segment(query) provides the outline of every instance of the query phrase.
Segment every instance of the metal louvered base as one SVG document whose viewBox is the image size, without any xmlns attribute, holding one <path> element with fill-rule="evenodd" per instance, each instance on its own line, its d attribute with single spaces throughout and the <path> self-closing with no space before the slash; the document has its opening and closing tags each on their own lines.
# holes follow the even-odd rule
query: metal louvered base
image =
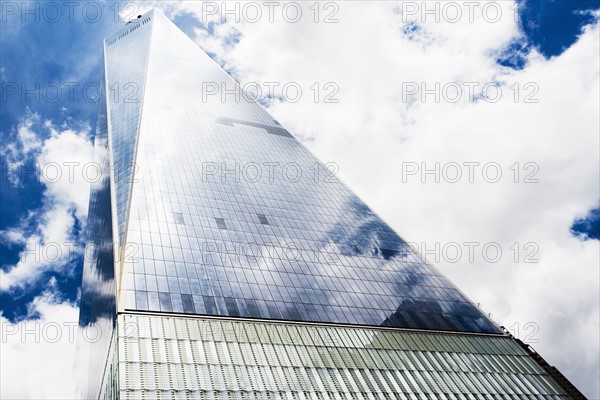
<svg viewBox="0 0 600 400">
<path fill-rule="evenodd" d="M 266 322 L 123 314 L 118 317 L 118 378 L 115 382 L 119 399 L 409 399 L 414 400 L 453 399 L 569 399 L 557 383 L 511 338 L 502 336 L 415 332 L 399 330 L 295 324 L 280 322 Z"/>
</svg>

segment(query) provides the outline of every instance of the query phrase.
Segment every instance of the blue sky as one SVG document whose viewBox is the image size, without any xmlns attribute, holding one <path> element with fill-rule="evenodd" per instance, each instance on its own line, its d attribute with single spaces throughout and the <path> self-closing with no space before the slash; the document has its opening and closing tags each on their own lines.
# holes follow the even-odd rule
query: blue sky
<svg viewBox="0 0 600 400">
<path fill-rule="evenodd" d="M 101 16 L 96 22 L 92 9 L 85 19 L 77 8 L 72 22 L 64 15 L 55 22 L 39 8 L 37 16 L 8 8 L 5 1 L 2 6 L 0 61 L 2 88 L 0 115 L 0 132 L 3 147 L 0 152 L 1 182 L 0 235 L 1 268 L 6 274 L 14 268 L 27 245 L 26 237 L 44 237 L 50 224 L 40 225 L 40 219 L 57 212 L 56 207 L 66 208 L 63 216 L 68 222 L 66 236 L 68 240 L 80 245 L 84 240 L 85 212 L 79 203 L 66 201 L 53 189 L 30 173 L 43 152 L 49 151 L 50 140 L 70 131 L 75 150 L 92 140 L 97 105 L 94 101 L 94 87 L 101 80 L 102 39 L 124 24 L 115 15 L 114 9 L 130 3 L 98 3 Z M 597 17 L 590 11 L 599 10 L 599 1 L 543 1 L 521 0 L 519 6 L 521 36 L 506 46 L 497 58 L 497 64 L 510 69 L 520 70 L 527 67 L 529 52 L 536 51 L 547 60 L 560 56 L 577 42 L 584 26 L 595 23 Z M 70 258 L 65 256 L 34 273 L 22 284 L 0 288 L 1 315 L 12 322 L 38 317 L 30 306 L 34 299 L 50 290 L 55 300 L 77 304 L 78 291 L 81 281 L 82 260 L 80 250 L 75 250 Z M 565 232 L 582 241 L 600 241 L 600 209 L 596 201 L 577 211 L 577 217 L 564 227 Z M 180 12 L 173 21 L 192 37 L 204 26 L 193 13 Z M 206 35 L 214 34 L 214 24 L 204 30 Z M 55 98 L 54 89 L 58 83 L 62 93 Z M 225 69 L 236 71 L 236 65 L 224 64 Z M 24 93 L 23 88 L 35 91 L 37 95 Z M 69 86 L 76 85 L 70 99 Z M 82 91 L 83 86 L 90 89 L 86 94 Z M 19 163 L 15 176 L 14 164 Z M 32 2 L 41 8 L 44 4 Z M 14 2 L 20 8 L 22 2 Z"/>
<path fill-rule="evenodd" d="M 86 123 L 93 127 L 96 105 L 91 98 L 83 98 L 82 90 L 73 89 L 74 97 L 70 98 L 65 81 L 84 84 L 97 82 L 101 79 L 102 38 L 120 25 L 108 17 L 93 25 L 77 17 L 73 22 L 61 21 L 54 23 L 40 16 L 37 23 L 34 15 L 29 15 L 24 23 L 17 17 L 6 15 L 2 27 L 1 67 L 4 92 L 0 114 L 0 129 L 3 145 L 16 142 L 15 131 L 21 122 L 33 114 L 60 124 L 66 123 L 76 128 Z M 21 168 L 22 178 L 20 184 L 11 184 L 8 179 L 9 163 L 14 162 L 2 154 L 2 192 L 1 229 L 18 228 L 29 234 L 37 228 L 35 219 L 27 221 L 29 212 L 41 213 L 46 206 L 43 195 L 45 185 L 29 172 L 35 169 L 35 151 L 18 160 L 24 164 Z M 51 276 L 57 279 L 57 292 L 66 299 L 75 301 L 81 278 L 81 258 L 70 261 L 64 273 L 50 272 L 29 283 L 26 288 L 1 292 L 0 297 L 4 316 L 14 321 L 27 315 L 27 306 L 45 287 Z M 24 246 L 4 240 L 2 244 L 3 257 L 2 268 L 8 271 L 16 262 Z M 49 134 L 40 121 L 31 128 L 41 141 L 48 139 Z M 51 88 L 55 83 L 59 83 L 62 94 L 54 101 L 55 94 L 49 92 L 45 95 L 42 88 Z M 32 94 L 22 96 L 22 87 L 35 91 L 37 85 L 40 89 L 37 96 Z M 79 228 L 73 234 L 73 240 L 81 242 L 81 232 Z M 9 94 L 14 85 L 19 85 L 18 94 Z"/>
</svg>

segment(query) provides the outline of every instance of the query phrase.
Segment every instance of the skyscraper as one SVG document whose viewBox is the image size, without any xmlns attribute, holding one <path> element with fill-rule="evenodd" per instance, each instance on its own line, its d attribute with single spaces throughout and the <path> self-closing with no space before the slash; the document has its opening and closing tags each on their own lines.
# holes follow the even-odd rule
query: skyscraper
<svg viewBox="0 0 600 400">
<path fill-rule="evenodd" d="M 81 301 L 80 328 L 84 334 L 80 346 L 83 397 L 90 398 L 205 398 L 358 399 L 362 398 L 417 399 L 540 399 L 583 398 L 574 387 L 532 350 L 509 335 L 487 317 L 437 270 L 425 262 L 384 222 L 258 104 L 242 92 L 238 84 L 159 11 L 152 10 L 104 40 L 104 93 L 100 100 L 95 139 L 95 161 L 104 168 L 102 179 L 92 185 Z"/>
</svg>

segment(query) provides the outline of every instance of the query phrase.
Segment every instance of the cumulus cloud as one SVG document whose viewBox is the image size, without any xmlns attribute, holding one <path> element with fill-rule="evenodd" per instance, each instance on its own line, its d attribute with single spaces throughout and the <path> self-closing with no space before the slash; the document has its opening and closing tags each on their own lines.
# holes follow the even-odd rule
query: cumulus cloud
<svg viewBox="0 0 600 400">
<path fill-rule="evenodd" d="M 42 205 L 39 209 L 31 210 L 22 220 L 19 226 L 6 228 L 0 235 L 6 244 L 22 246 L 17 263 L 0 271 L 0 290 L 8 290 L 12 288 L 22 288 L 36 282 L 44 272 L 51 270 L 67 273 L 73 272 L 64 270 L 72 259 L 81 252 L 77 245 L 78 238 L 74 229 L 79 224 L 84 224 L 87 213 L 90 176 L 84 167 L 92 161 L 92 145 L 89 139 L 89 125 L 75 129 L 65 124 L 58 126 L 48 120 L 42 122 L 39 114 L 31 114 L 22 120 L 16 130 L 16 139 L 7 152 L 7 161 L 20 166 L 12 169 L 12 182 L 20 182 L 23 175 L 23 165 L 29 161 L 35 164 L 36 177 L 44 186 Z"/>
<path fill-rule="evenodd" d="M 2 385 L 0 385 L 0 398 L 10 399 L 37 398 L 69 399 L 74 398 L 73 377 L 73 369 L 77 336 L 78 307 L 68 302 L 62 302 L 52 289 L 50 281 L 50 288 L 34 299 L 28 308 L 28 317 L 21 322 L 13 323 L 8 320 L 0 313 L 0 322 L 2 337 L 2 357 L 0 357 L 0 368 L 2 372 Z"/>
<path fill-rule="evenodd" d="M 24 160 L 33 152 L 40 149 L 41 141 L 32 128 L 40 123 L 40 115 L 27 110 L 27 114 L 22 118 L 17 128 L 10 132 L 14 140 L 9 141 L 0 148 L 0 154 L 5 160 L 6 174 L 9 182 L 16 186 L 21 186 L 21 172 L 24 165 Z"/>
<path fill-rule="evenodd" d="M 340 176 L 408 241 L 415 242 L 426 251 L 458 242 L 463 256 L 454 263 L 438 251 L 429 259 L 498 322 L 529 342 L 592 398 L 600 397 L 597 378 L 599 370 L 598 247 L 595 241 L 582 242 L 568 231 L 573 222 L 598 202 L 598 98 L 598 23 L 586 26 L 575 44 L 561 55 L 548 59 L 530 48 L 519 71 L 504 67 L 495 62 L 513 44 L 523 41 L 513 2 L 493 2 L 502 8 L 499 20 L 475 8 L 472 23 L 463 7 L 463 19 L 453 22 L 404 8 L 400 3 L 372 3 L 338 2 L 337 23 L 315 23 L 307 3 L 302 20 L 293 24 L 277 16 L 272 24 L 265 17 L 260 22 L 215 20 L 211 29 L 196 28 L 196 42 L 238 78 L 240 82 L 297 82 L 305 91 L 298 102 L 275 100 L 268 111 L 324 161 L 337 163 Z M 191 13 L 206 21 L 206 9 L 194 1 L 164 5 L 163 10 L 171 16 Z M 316 102 L 309 87 L 316 82 L 337 84 L 336 103 Z M 503 257 L 493 262 L 480 249 L 488 242 L 500 248 Z M 469 259 L 465 242 L 479 242 L 473 261 Z M 452 184 L 456 169 L 442 167 L 459 165 L 462 178 Z M 435 169 L 438 164 L 438 173 L 422 175 L 423 169 Z M 466 163 L 474 163 L 473 183 Z M 493 173 L 498 167 L 502 177 L 496 183 Z M 407 168 L 419 168 L 414 175 L 407 175 Z M 456 87 L 462 89 L 458 101 Z M 489 163 L 494 169 L 482 169 Z"/>
</svg>

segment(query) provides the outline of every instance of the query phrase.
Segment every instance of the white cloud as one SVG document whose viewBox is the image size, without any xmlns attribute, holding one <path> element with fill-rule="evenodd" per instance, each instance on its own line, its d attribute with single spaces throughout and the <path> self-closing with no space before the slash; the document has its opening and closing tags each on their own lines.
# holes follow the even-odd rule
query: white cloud
<svg viewBox="0 0 600 400">
<path fill-rule="evenodd" d="M 14 140 L 7 140 L 0 150 L 0 155 L 5 158 L 7 175 L 8 180 L 15 186 L 19 186 L 22 184 L 21 180 L 25 161 L 32 153 L 39 149 L 41 145 L 41 141 L 33 130 L 34 126 L 38 125 L 40 121 L 40 115 L 27 110 L 25 117 L 21 119 L 18 127 L 10 132 Z"/>
<path fill-rule="evenodd" d="M 75 246 L 77 240 L 72 231 L 75 226 L 76 218 L 84 225 L 86 220 L 89 194 L 89 180 L 83 167 L 92 161 L 92 145 L 88 138 L 90 127 L 84 127 L 78 131 L 65 126 L 57 127 L 50 120 L 40 124 L 40 116 L 36 114 L 23 120 L 17 129 L 18 134 L 15 149 L 11 156 L 24 162 L 33 159 L 37 166 L 39 180 L 45 186 L 41 208 L 30 212 L 22 222 L 22 226 L 11 227 L 2 232 L 4 240 L 12 244 L 24 245 L 24 250 L 20 253 L 18 262 L 9 269 L 0 271 L 0 290 L 7 290 L 17 287 L 24 287 L 35 282 L 44 271 L 53 270 L 62 271 L 71 259 L 82 251 Z M 20 182 L 20 167 L 14 170 Z M 30 230 L 27 226 L 34 224 L 34 229 Z"/>
<path fill-rule="evenodd" d="M 269 112 L 323 160 L 338 163 L 341 177 L 407 240 L 426 244 L 475 241 L 498 243 L 504 251 L 501 261 L 489 264 L 480 256 L 473 262 L 440 262 L 437 266 L 469 296 L 506 327 L 520 323 L 521 338 L 529 334 L 522 327 L 530 321 L 540 326 L 534 347 L 592 398 L 600 397 L 597 376 L 599 372 L 598 242 L 581 242 L 568 233 L 572 220 L 598 202 L 598 113 L 599 106 L 598 55 L 598 25 L 588 26 L 576 43 L 560 56 L 547 60 L 533 50 L 524 69 L 517 71 L 498 66 L 494 59 L 508 43 L 522 39 L 511 2 L 495 2 L 503 6 L 501 20 L 492 24 L 476 12 L 474 24 L 464 18 L 460 23 L 422 22 L 420 13 L 409 20 L 418 27 L 410 36 L 403 33 L 403 17 L 394 3 L 341 2 L 336 24 L 313 23 L 311 11 L 305 8 L 307 18 L 294 25 L 276 17 L 276 23 L 225 23 L 214 28 L 215 36 L 198 29 L 196 41 L 204 49 L 213 52 L 226 68 L 233 68 L 242 82 L 299 82 L 306 92 L 298 103 L 280 102 L 271 106 Z M 504 177 L 496 184 L 486 182 L 479 171 L 475 182 L 437 183 L 412 177 L 403 184 L 402 169 L 405 162 L 447 163 L 498 162 Z M 456 103 L 434 101 L 431 95 L 424 100 L 403 101 L 403 84 L 415 82 L 431 88 L 451 82 L 502 83 L 502 97 L 496 102 L 470 102 L 465 95 Z M 338 104 L 315 103 L 308 88 L 312 83 L 334 81 L 339 87 Z M 189 12 L 202 16 L 201 4 L 186 2 L 164 8 L 168 15 Z M 523 263 L 524 245 L 530 241 L 539 247 L 538 263 Z M 523 183 L 524 175 L 537 165 L 539 183 Z M 517 241 L 521 247 L 518 263 L 513 262 L 510 246 Z M 509 168 L 519 162 L 519 183 L 512 182 L 514 171 Z M 233 32 L 239 32 L 239 43 L 232 45 L 228 42 Z M 538 103 L 523 102 L 528 94 Z M 518 101 L 513 100 L 518 83 Z"/>
<path fill-rule="evenodd" d="M 53 295 L 51 291 L 47 291 L 35 298 L 29 307 L 29 314 L 39 316 L 35 319 L 29 319 L 16 323 L 11 323 L 0 312 L 0 321 L 2 336 L 2 354 L 0 358 L 0 368 L 2 372 L 2 381 L 0 385 L 0 397 L 4 399 L 46 398 L 61 399 L 73 399 L 73 369 L 77 336 L 78 308 L 69 302 L 62 302 Z"/>
<path fill-rule="evenodd" d="M 81 219 L 87 215 L 90 179 L 94 178 L 95 168 L 85 169 L 87 165 L 92 162 L 93 144 L 88 140 L 89 126 L 80 131 L 70 129 L 58 130 L 50 124 L 51 136 L 45 141 L 41 152 L 37 159 L 39 165 L 47 170 L 47 174 L 41 174 L 45 176 L 46 186 L 46 196 L 56 202 L 74 207 L 77 213 L 77 217 Z M 54 170 L 58 170 L 61 175 L 56 175 Z"/>
<path fill-rule="evenodd" d="M 39 149 L 41 145 L 41 141 L 36 134 L 31 128 L 32 128 L 34 124 L 39 123 L 40 119 L 39 114 L 32 114 L 27 118 L 18 126 L 17 133 L 19 142 L 22 146 L 22 150 L 25 156 L 34 151 Z"/>
</svg>

